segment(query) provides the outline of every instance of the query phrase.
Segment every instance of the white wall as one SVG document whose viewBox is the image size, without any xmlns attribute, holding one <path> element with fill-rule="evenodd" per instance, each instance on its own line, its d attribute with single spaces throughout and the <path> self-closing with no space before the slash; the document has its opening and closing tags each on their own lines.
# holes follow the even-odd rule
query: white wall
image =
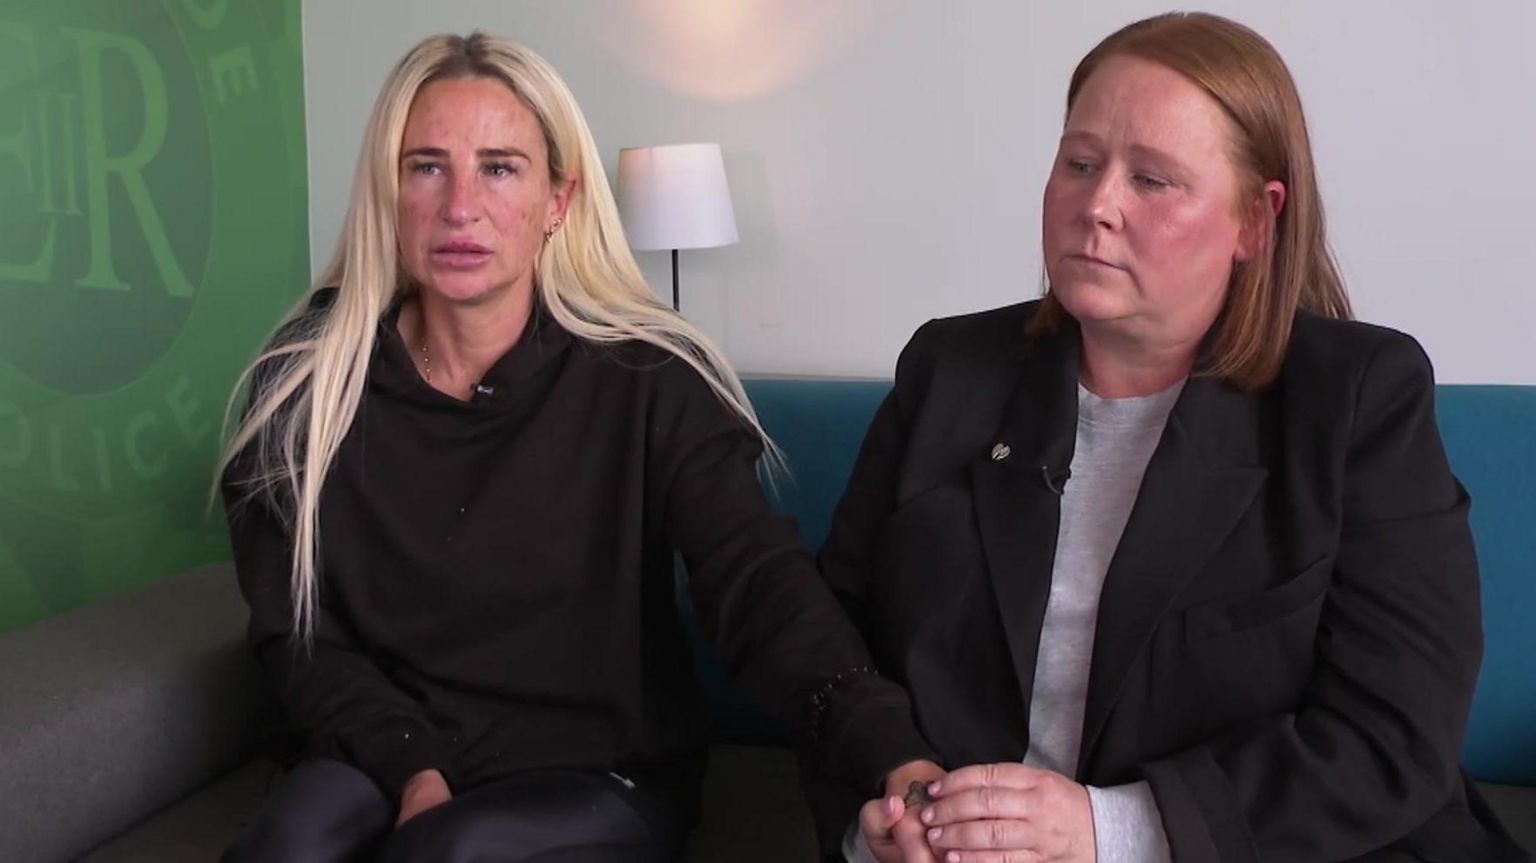
<svg viewBox="0 0 1536 863">
<path fill-rule="evenodd" d="M 1008 304 L 1039 291 L 1039 200 L 1060 125 L 1065 85 L 1075 62 L 1100 38 L 1127 22 L 1167 9 L 1167 0 L 1100 0 L 1096 3 L 914 0 L 309 0 L 303 8 L 313 252 L 318 266 L 333 247 L 366 114 L 388 68 L 416 40 L 432 32 L 482 29 L 524 40 L 560 68 L 582 104 L 611 172 L 620 147 L 714 139 L 725 149 L 743 242 L 733 247 L 682 253 L 684 312 L 717 339 L 743 372 L 888 376 L 902 343 L 927 318 Z M 1445 382 L 1536 383 L 1536 4 L 1526 0 L 1354 0 L 1206 0 L 1204 8 L 1242 20 L 1270 38 L 1292 66 L 1309 115 L 1334 242 L 1361 317 L 1409 331 L 1422 339 Z M 659 294 L 670 291 L 666 253 L 641 253 L 641 261 Z"/>
</svg>

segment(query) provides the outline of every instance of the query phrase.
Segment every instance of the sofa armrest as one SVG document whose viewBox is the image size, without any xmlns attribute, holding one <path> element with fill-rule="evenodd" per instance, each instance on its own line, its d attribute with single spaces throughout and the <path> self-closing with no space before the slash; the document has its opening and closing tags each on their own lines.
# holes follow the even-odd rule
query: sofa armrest
<svg viewBox="0 0 1536 863">
<path fill-rule="evenodd" d="M 222 563 L 160 582 L 136 593 L 82 608 L 0 637 L 0 787 L 7 792 L 0 797 L 0 860 L 70 860 L 238 765 L 256 749 L 258 720 L 267 707 L 258 672 L 244 644 L 245 610 L 231 566 Z"/>
</svg>

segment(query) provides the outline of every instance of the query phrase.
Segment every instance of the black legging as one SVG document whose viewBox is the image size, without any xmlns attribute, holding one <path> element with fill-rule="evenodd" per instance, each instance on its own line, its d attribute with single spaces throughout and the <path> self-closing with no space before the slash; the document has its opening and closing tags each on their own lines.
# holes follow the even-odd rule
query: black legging
<svg viewBox="0 0 1536 863">
<path fill-rule="evenodd" d="M 506 863 L 607 863 L 611 861 L 668 861 L 674 859 L 681 840 L 676 820 L 658 796 L 631 788 L 609 773 L 564 770 L 536 771 L 476 787 L 392 830 L 395 806 L 366 774 L 354 767 L 335 760 L 309 760 L 287 775 L 259 816 L 224 854 L 223 863 Z"/>
</svg>

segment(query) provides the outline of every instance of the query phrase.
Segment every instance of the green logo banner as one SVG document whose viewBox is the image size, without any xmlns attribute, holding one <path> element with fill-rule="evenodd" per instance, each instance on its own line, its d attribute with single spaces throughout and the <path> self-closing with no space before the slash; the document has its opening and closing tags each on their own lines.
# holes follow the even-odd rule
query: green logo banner
<svg viewBox="0 0 1536 863">
<path fill-rule="evenodd" d="M 230 387 L 282 311 L 309 281 L 300 0 L 14 0 L 0 9 L 0 631 L 228 554 L 221 515 L 203 516 L 222 414 Z"/>
</svg>

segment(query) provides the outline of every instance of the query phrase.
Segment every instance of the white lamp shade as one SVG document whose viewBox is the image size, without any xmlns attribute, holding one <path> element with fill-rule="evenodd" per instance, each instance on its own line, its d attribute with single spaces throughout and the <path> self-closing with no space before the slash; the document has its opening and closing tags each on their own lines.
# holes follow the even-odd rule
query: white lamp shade
<svg viewBox="0 0 1536 863">
<path fill-rule="evenodd" d="M 714 142 L 625 149 L 619 153 L 617 191 L 620 214 L 630 246 L 637 250 L 688 249 L 716 247 L 736 243 L 739 238 L 720 148 Z"/>
</svg>

